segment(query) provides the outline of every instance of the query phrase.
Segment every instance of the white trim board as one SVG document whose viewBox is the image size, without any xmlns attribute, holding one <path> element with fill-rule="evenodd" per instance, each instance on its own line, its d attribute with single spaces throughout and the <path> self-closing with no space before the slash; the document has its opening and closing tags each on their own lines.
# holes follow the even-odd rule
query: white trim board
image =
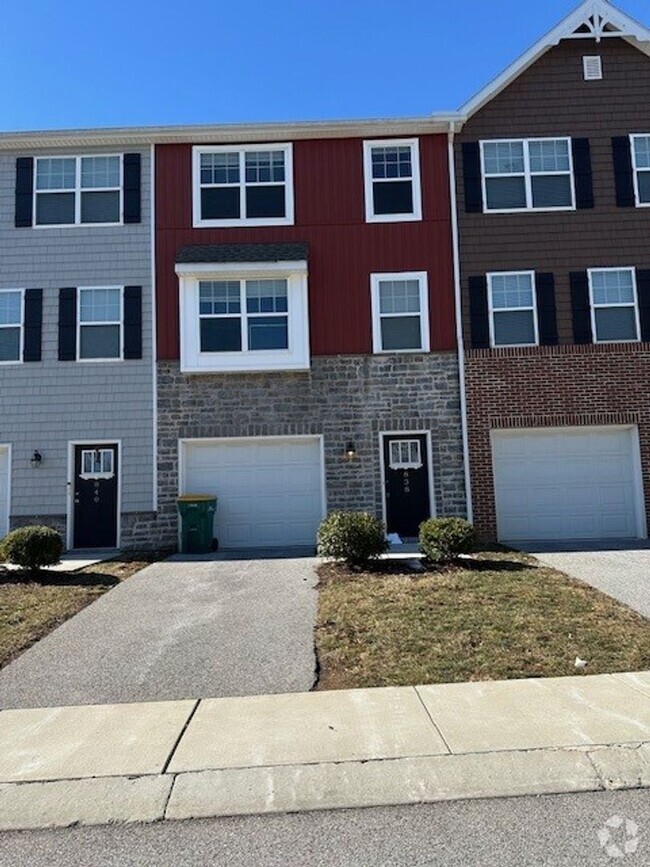
<svg viewBox="0 0 650 867">
<path fill-rule="evenodd" d="M 9 532 L 10 526 L 11 509 L 12 477 L 12 454 L 13 448 L 11 443 L 5 444 L 0 444 L 0 453 L 6 453 L 7 457 L 7 478 L 6 501 L 6 519 L 5 526 L 0 525 L 0 540 Z"/>
</svg>

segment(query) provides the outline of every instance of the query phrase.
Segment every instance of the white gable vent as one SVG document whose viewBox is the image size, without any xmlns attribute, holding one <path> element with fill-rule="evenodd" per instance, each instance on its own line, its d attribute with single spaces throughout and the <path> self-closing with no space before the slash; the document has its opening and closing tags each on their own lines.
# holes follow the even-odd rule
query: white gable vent
<svg viewBox="0 0 650 867">
<path fill-rule="evenodd" d="M 602 63 L 602 57 L 597 55 L 595 56 L 583 56 L 583 65 L 584 79 L 587 81 L 600 80 L 603 78 Z"/>
</svg>

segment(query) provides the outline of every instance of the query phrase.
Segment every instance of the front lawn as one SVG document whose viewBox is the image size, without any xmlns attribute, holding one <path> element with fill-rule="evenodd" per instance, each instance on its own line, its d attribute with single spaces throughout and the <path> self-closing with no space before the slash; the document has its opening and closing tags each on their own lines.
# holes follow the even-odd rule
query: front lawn
<svg viewBox="0 0 650 867">
<path fill-rule="evenodd" d="M 592 588 L 520 555 L 486 553 L 467 563 L 467 567 L 420 573 L 409 572 L 399 561 L 381 561 L 375 570 L 359 573 L 329 562 L 321 566 L 316 642 L 320 671 L 319 690 L 570 675 L 582 672 L 574 667 L 576 656 L 588 661 L 585 674 L 650 669 L 650 621 Z"/>
<path fill-rule="evenodd" d="M 109 561 L 88 567 L 80 572 L 63 572 L 44 571 L 32 576 L 24 576 L 18 571 L 5 569 L 0 565 L 0 667 L 5 665 L 45 635 L 117 584 L 146 566 L 156 558 L 146 555 Z"/>
</svg>

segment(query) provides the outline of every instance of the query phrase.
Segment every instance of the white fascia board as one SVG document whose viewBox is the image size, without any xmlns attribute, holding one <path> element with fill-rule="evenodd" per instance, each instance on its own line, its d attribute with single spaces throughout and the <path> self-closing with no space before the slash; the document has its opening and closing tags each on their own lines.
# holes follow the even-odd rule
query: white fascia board
<svg viewBox="0 0 650 867">
<path fill-rule="evenodd" d="M 175 264 L 175 274 L 182 276 L 193 276 L 209 274 L 217 274 L 222 275 L 227 274 L 268 273 L 272 274 L 279 273 L 307 273 L 308 264 L 306 260 L 291 260 L 289 261 L 259 262 L 179 263 Z"/>
<path fill-rule="evenodd" d="M 84 129 L 0 133 L 0 151 L 62 147 L 80 148 L 98 146 L 136 147 L 157 144 L 223 144 L 327 139 L 338 138 L 379 138 L 446 133 L 450 122 L 460 119 L 457 111 L 422 117 L 406 118 L 246 124 L 225 124 Z"/>
<path fill-rule="evenodd" d="M 529 67 L 539 59 L 546 51 L 555 46 L 563 39 L 568 39 L 592 14 L 600 15 L 621 31 L 618 38 L 624 38 L 644 53 L 650 54 L 650 30 L 606 0 L 585 0 L 580 5 L 487 85 L 461 107 L 459 112 L 464 122 L 496 96 Z"/>
</svg>

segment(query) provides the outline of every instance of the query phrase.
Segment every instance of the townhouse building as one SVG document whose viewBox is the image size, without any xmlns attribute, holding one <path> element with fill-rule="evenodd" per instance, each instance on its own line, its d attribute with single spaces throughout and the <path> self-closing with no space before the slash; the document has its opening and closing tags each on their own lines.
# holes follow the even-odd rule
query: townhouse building
<svg viewBox="0 0 650 867">
<path fill-rule="evenodd" d="M 188 131 L 187 141 L 156 145 L 156 272 L 158 340 L 158 394 L 159 530 L 166 540 L 177 538 L 176 498 L 179 493 L 213 493 L 219 496 L 214 531 L 224 548 L 313 544 L 319 520 L 331 509 L 365 509 L 385 519 L 388 531 L 406 539 L 417 536 L 420 522 L 431 515 L 464 515 L 466 510 L 455 319 L 447 121 L 424 118 L 418 121 L 304 124 Z"/>
<path fill-rule="evenodd" d="M 459 251 L 468 417 L 469 458 L 475 521 L 484 536 L 512 541 L 646 537 L 650 481 L 650 32 L 608 2 L 588 0 L 461 109 L 462 127 L 456 138 Z"/>
<path fill-rule="evenodd" d="M 151 147 L 133 147 L 113 133 L 83 131 L 66 133 L 4 134 L 0 136 L 0 536 L 21 524 L 42 523 L 58 528 L 69 548 L 147 547 L 155 509 L 154 382 L 152 311 L 152 262 Z"/>
</svg>

